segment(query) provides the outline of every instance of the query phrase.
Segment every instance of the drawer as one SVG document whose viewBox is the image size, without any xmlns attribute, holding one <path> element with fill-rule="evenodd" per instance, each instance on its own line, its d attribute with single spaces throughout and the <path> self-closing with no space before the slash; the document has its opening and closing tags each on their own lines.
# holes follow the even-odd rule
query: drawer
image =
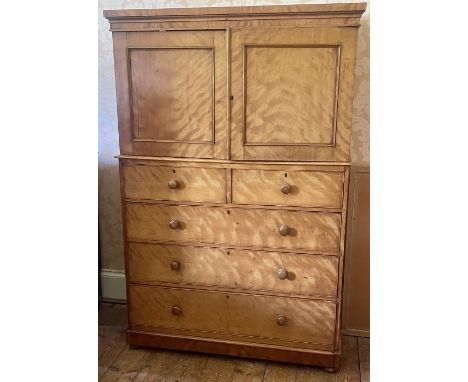
<svg viewBox="0 0 468 382">
<path fill-rule="evenodd" d="M 130 282 L 153 283 L 166 283 L 190 286 L 220 287 L 222 288 L 280 293 L 299 295 L 314 295 L 331 298 L 336 298 L 338 278 L 338 258 L 333 256 L 326 256 L 231 249 L 207 248 L 172 245 L 167 246 L 154 244 L 136 243 L 130 242 L 128 249 L 129 278 Z"/>
<path fill-rule="evenodd" d="M 340 241 L 340 227 L 341 217 L 339 213 L 303 212 L 276 210 L 248 209 L 222 207 L 180 206 L 162 205 L 135 203 L 127 203 L 126 208 L 128 241 L 148 240 L 185 242 L 198 242 L 229 245 L 236 245 L 275 248 L 312 250 L 338 253 Z"/>
<path fill-rule="evenodd" d="M 301 347 L 315 348 L 319 345 L 331 348 L 333 343 L 336 311 L 336 304 L 332 302 L 313 300 L 219 292 L 131 285 L 129 289 L 130 299 L 130 329 L 154 330 L 162 332 L 179 333 L 216 338 L 231 338 L 237 340 L 289 345 L 296 344 Z"/>
<path fill-rule="evenodd" d="M 301 206 L 331 208 L 341 208 L 343 197 L 343 173 L 338 171 L 279 171 L 252 169 L 250 170 L 238 170 L 234 169 L 232 173 L 232 199 L 234 204 L 251 204 L 274 205 Z"/>
<path fill-rule="evenodd" d="M 125 198 L 134 199 L 148 199 L 157 200 L 225 203 L 225 180 L 226 174 L 224 169 L 159 166 L 137 165 L 123 165 L 124 192 Z"/>
</svg>

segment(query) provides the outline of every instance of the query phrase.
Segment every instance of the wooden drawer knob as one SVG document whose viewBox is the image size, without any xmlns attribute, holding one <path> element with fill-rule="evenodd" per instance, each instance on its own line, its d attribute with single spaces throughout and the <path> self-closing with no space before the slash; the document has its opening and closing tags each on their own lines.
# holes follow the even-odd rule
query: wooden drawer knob
<svg viewBox="0 0 468 382">
<path fill-rule="evenodd" d="M 172 308 L 172 314 L 176 315 L 180 315 L 181 313 L 181 309 L 178 305 L 174 305 Z"/>
<path fill-rule="evenodd" d="M 288 276 L 288 271 L 286 269 L 282 268 L 278 270 L 277 275 L 280 280 L 285 280 Z"/>
<path fill-rule="evenodd" d="M 179 221 L 176 219 L 172 219 L 171 221 L 170 219 L 169 226 L 171 229 L 175 229 L 179 228 Z"/>
<path fill-rule="evenodd" d="M 173 270 L 179 270 L 180 268 L 180 264 L 179 262 L 174 260 L 174 262 L 173 260 L 170 264 L 170 268 Z"/>
<path fill-rule="evenodd" d="M 284 224 L 281 224 L 279 228 L 279 233 L 283 236 L 287 236 L 290 232 L 290 227 Z"/>
<path fill-rule="evenodd" d="M 286 316 L 280 314 L 280 315 L 277 316 L 277 324 L 280 326 L 284 326 L 286 324 L 287 320 Z"/>
<path fill-rule="evenodd" d="M 281 191 L 283 194 L 287 194 L 291 192 L 291 188 L 292 188 L 290 184 L 286 182 L 281 186 Z"/>
<path fill-rule="evenodd" d="M 168 187 L 171 189 L 175 189 L 179 187 L 179 184 L 177 180 L 176 180 L 173 179 L 168 182 Z"/>
</svg>

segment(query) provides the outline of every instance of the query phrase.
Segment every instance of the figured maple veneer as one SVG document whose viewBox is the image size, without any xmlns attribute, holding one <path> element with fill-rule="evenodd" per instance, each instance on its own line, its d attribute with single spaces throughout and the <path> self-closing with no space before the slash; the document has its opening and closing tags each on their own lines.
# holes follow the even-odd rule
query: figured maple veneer
<svg viewBox="0 0 468 382">
<path fill-rule="evenodd" d="M 339 50 L 337 46 L 325 47 L 309 45 L 287 45 L 245 46 L 245 144 L 314 144 L 333 145 L 335 137 L 335 109 Z"/>
<path fill-rule="evenodd" d="M 247 342 L 251 341 L 272 344 L 295 344 L 307 348 L 329 350 L 333 347 L 336 308 L 336 304 L 332 302 L 302 299 L 195 290 L 131 285 L 129 289 L 131 303 L 130 316 L 130 329 L 154 330 L 159 332 L 182 333 L 203 337 L 241 339 Z M 278 325 L 278 315 L 286 317 L 284 325 Z"/>
<path fill-rule="evenodd" d="M 131 282 L 148 283 L 163 283 L 184 286 L 190 286 L 224 288 L 235 290 L 246 290 L 303 295 L 312 295 L 336 299 L 338 270 L 338 258 L 334 256 L 315 256 L 307 254 L 292 254 L 275 252 L 181 246 L 175 245 L 160 245 L 130 242 L 128 247 L 129 269 L 128 275 Z M 286 279 L 279 279 L 278 272 L 281 268 L 287 271 Z"/>
<path fill-rule="evenodd" d="M 283 205 L 294 206 L 305 206 L 331 208 L 341 208 L 343 196 L 343 173 L 338 172 L 316 171 L 278 171 L 253 169 L 249 170 L 233 170 L 232 177 L 232 197 L 233 203 L 242 204 Z M 282 191 L 282 187 L 287 189 Z"/>
<path fill-rule="evenodd" d="M 228 245 L 239 245 L 261 247 L 299 249 L 339 253 L 341 222 L 341 215 L 336 213 L 298 212 L 279 210 L 244 209 L 238 208 L 187 206 L 159 205 L 152 204 L 126 203 L 127 227 L 128 240 L 144 240 L 216 243 Z M 282 224 L 290 226 L 290 233 L 284 236 L 279 233 L 279 229 Z M 179 227 L 174 229 L 169 226 L 170 220 L 177 220 Z"/>
<path fill-rule="evenodd" d="M 196 48 L 192 49 L 162 48 L 146 49 L 131 49 L 129 55 L 132 84 L 132 106 L 134 135 L 136 139 L 145 140 L 183 142 L 212 142 L 214 138 L 213 130 L 213 56 L 211 48 Z"/>
<path fill-rule="evenodd" d="M 168 200 L 173 201 L 187 201 L 221 203 L 225 202 L 225 181 L 226 174 L 224 169 L 159 166 L 132 165 L 123 166 L 124 194 L 125 198 L 136 199 Z M 169 187 L 170 181 L 174 182 L 174 188 Z"/>
<path fill-rule="evenodd" d="M 208 158 L 227 158 L 228 130 L 228 95 L 227 48 L 226 31 L 168 31 L 164 33 L 140 32 L 117 33 L 113 35 L 117 93 L 120 143 L 121 152 L 126 154 Z"/>
<path fill-rule="evenodd" d="M 232 91 L 235 96 L 232 104 L 231 145 L 231 158 L 237 160 L 345 161 L 350 160 L 349 147 L 351 130 L 355 56 L 357 31 L 352 28 L 300 28 L 261 27 L 255 28 L 232 28 Z"/>
</svg>

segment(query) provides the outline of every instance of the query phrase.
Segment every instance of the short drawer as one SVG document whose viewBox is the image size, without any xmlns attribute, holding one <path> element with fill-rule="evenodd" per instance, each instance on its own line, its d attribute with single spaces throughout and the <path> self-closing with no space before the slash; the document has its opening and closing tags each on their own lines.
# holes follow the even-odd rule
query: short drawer
<svg viewBox="0 0 468 382">
<path fill-rule="evenodd" d="M 202 202 L 225 203 L 225 169 L 159 166 L 141 165 L 123 165 L 124 192 L 125 198 L 132 199 L 145 199 L 175 201 L 185 201 Z"/>
<path fill-rule="evenodd" d="M 278 210 L 231 208 L 225 207 L 177 206 L 135 203 L 126 203 L 127 235 L 129 241 L 148 240 L 184 242 L 197 242 L 230 245 L 237 245 L 284 249 L 301 249 L 339 253 L 341 216 L 339 213 L 309 212 L 302 212 Z"/>
<path fill-rule="evenodd" d="M 251 204 L 274 205 L 301 206 L 329 208 L 341 208 L 343 197 L 343 172 L 335 171 L 279 171 L 252 169 L 247 170 L 239 169 L 235 169 L 232 173 L 232 199 L 234 204 Z"/>
<path fill-rule="evenodd" d="M 128 248 L 129 282 L 154 283 L 164 283 L 177 284 L 181 286 L 218 287 L 239 290 L 260 291 L 300 295 L 313 295 L 330 298 L 336 298 L 338 278 L 338 258 L 333 256 L 281 253 L 277 252 L 193 247 L 174 245 L 161 245 L 130 242 Z"/>
<path fill-rule="evenodd" d="M 181 333 L 204 337 L 217 337 L 282 345 L 294 344 L 300 347 L 317 348 L 317 344 L 331 349 L 334 339 L 336 303 L 325 301 L 219 292 L 133 285 L 129 287 L 130 301 L 130 328 L 175 333 Z"/>
</svg>

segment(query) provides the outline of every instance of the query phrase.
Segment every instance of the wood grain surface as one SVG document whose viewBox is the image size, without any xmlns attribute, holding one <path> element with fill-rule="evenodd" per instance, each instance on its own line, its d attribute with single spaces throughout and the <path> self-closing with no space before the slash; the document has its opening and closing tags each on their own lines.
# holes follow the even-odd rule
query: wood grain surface
<svg viewBox="0 0 468 382">
<path fill-rule="evenodd" d="M 233 245 L 246 245 L 255 247 L 301 249 L 331 252 L 339 253 L 341 220 L 340 214 L 334 213 L 303 212 L 276 210 L 249 209 L 216 207 L 160 205 L 137 203 L 126 203 L 127 229 L 128 240 L 150 240 L 215 243 Z M 290 227 L 290 235 L 282 236 L 279 232 L 279 227 L 284 224 Z M 168 223 L 175 218 L 179 223 L 180 229 L 171 229 Z"/>
<path fill-rule="evenodd" d="M 98 327 L 98 373 L 99 377 L 103 376 L 108 370 L 115 358 L 124 350 L 127 345 L 125 331 L 127 328 L 127 309 L 126 305 L 118 304 L 110 304 L 102 303 L 99 314 Z"/>
<path fill-rule="evenodd" d="M 191 167 L 216 168 L 221 167 L 235 169 L 253 169 L 278 170 L 282 171 L 285 170 L 292 171 L 297 170 L 334 171 L 343 172 L 347 167 L 351 165 L 349 162 L 323 162 L 318 161 L 310 162 L 299 162 L 281 161 L 277 162 L 265 161 L 252 161 L 244 160 L 240 161 L 216 159 L 184 158 L 177 158 L 160 156 L 156 157 L 146 156 L 124 155 L 116 155 L 115 158 L 119 159 L 120 163 L 127 164 L 158 165 L 167 165 L 170 161 L 172 166 L 186 166 L 189 162 Z"/>
<path fill-rule="evenodd" d="M 177 8 L 155 9 L 140 9 L 104 10 L 104 16 L 110 21 L 118 21 L 126 18 L 131 19 L 137 18 L 141 20 L 174 18 L 174 19 L 186 17 L 199 18 L 206 20 L 210 16 L 214 18 L 221 18 L 224 20 L 230 20 L 230 18 L 244 18 L 249 17 L 253 19 L 264 17 L 271 19 L 275 16 L 286 18 L 291 18 L 295 16 L 302 18 L 334 16 L 338 18 L 346 16 L 351 17 L 359 17 L 366 9 L 366 2 L 360 3 L 346 3 L 312 4 L 276 5 L 260 6 L 213 7 L 190 8 L 190 7 Z"/>
<path fill-rule="evenodd" d="M 330 208 L 341 208 L 343 195 L 343 174 L 338 172 L 316 171 L 289 171 L 287 167 L 282 171 L 275 171 L 255 169 L 243 170 L 233 170 L 232 175 L 232 191 L 233 203 L 244 204 L 281 205 L 294 206 L 308 206 Z M 291 189 L 289 193 L 285 194 L 281 191 L 281 187 L 285 184 L 291 185 Z"/>
<path fill-rule="evenodd" d="M 295 344 L 301 347 L 326 350 L 332 350 L 334 340 L 335 306 L 333 302 L 219 292 L 131 285 L 130 290 L 131 309 L 130 314 L 130 328 L 193 335 L 202 337 L 227 338 L 250 342 L 290 345 Z M 277 325 L 277 317 L 280 313 L 288 318 L 284 326 Z M 181 308 L 181 314 L 173 314 L 172 308 L 175 304 Z"/>
<path fill-rule="evenodd" d="M 124 189 L 125 198 L 136 199 L 166 200 L 171 201 L 189 201 L 200 202 L 225 203 L 225 180 L 226 174 L 224 169 L 181 167 L 161 166 L 123 165 Z M 176 189 L 169 189 L 168 182 L 174 179 L 178 185 Z"/>
<path fill-rule="evenodd" d="M 252 360 L 236 357 L 230 357 L 191 352 L 166 350 L 162 345 L 170 346 L 170 342 L 164 342 L 165 337 L 156 338 L 154 334 L 146 336 L 146 347 L 151 339 L 159 344 L 157 349 L 144 348 L 134 349 L 127 347 L 124 340 L 123 348 L 118 342 L 113 341 L 114 334 L 125 338 L 125 324 L 116 324 L 116 320 L 123 323 L 126 319 L 126 305 L 103 304 L 99 314 L 99 355 L 107 348 L 109 357 L 104 360 L 99 359 L 99 381 L 158 381 L 203 382 L 207 381 L 230 382 L 250 382 L 257 381 L 274 382 L 286 380 L 297 382 L 368 382 L 366 375 L 367 370 L 363 360 L 369 360 L 369 348 L 360 344 L 358 353 L 358 341 L 356 337 L 344 336 L 341 368 L 335 373 L 328 373 L 321 368 L 270 361 Z M 255 356 L 266 358 L 282 353 L 282 358 L 287 359 L 285 350 L 272 349 L 264 350 L 258 349 Z M 237 345 L 238 354 L 254 356 L 255 347 L 250 343 L 250 347 L 244 346 L 244 350 Z M 128 338 L 134 343 L 138 340 L 142 346 L 143 336 L 131 333 Z M 193 346 L 194 340 L 178 341 L 179 348 Z M 315 362 L 320 365 L 320 354 L 309 353 L 309 361 L 315 356 Z M 222 350 L 233 351 L 233 347 L 222 346 Z M 199 341 L 200 350 L 206 342 Z M 204 351 L 209 351 L 205 346 Z"/>
<path fill-rule="evenodd" d="M 369 382 L 370 380 L 370 338 L 364 338 L 360 337 L 358 340 L 359 359 L 361 375 L 361 382 Z"/>
<path fill-rule="evenodd" d="M 116 71 L 120 145 L 121 153 L 135 155 L 191 157 L 228 159 L 228 89 L 227 40 L 225 31 L 193 31 L 189 32 L 173 31 L 162 34 L 148 32 L 116 34 L 114 41 L 114 57 Z"/>
<path fill-rule="evenodd" d="M 355 28 L 269 28 L 233 28 L 231 35 L 232 58 L 231 65 L 232 92 L 234 96 L 232 105 L 231 140 L 231 157 L 236 160 L 274 160 L 319 161 L 348 161 L 350 137 L 356 41 L 357 34 Z M 270 67 L 265 62 L 268 57 L 278 64 Z M 301 62 L 291 65 L 289 59 L 294 57 Z M 295 67 L 290 73 L 287 67 Z M 266 65 L 269 73 L 263 72 Z M 249 61 L 249 50 L 253 59 Z"/>
<path fill-rule="evenodd" d="M 339 51 L 338 46 L 294 45 L 246 45 L 245 50 L 244 87 L 245 91 L 244 98 L 245 117 L 244 138 L 246 145 L 267 144 L 274 145 L 305 144 L 333 145 L 335 137 L 335 113 L 336 93 L 338 81 L 337 74 Z"/>
<path fill-rule="evenodd" d="M 310 296 L 318 296 L 334 299 L 337 293 L 338 259 L 333 256 L 316 256 L 304 254 L 291 254 L 275 252 L 212 248 L 173 246 L 138 243 L 129 243 L 128 253 L 129 261 L 129 281 L 142 283 L 169 284 L 181 286 L 216 287 L 233 290 L 254 291 Z M 288 273 L 286 279 L 282 280 L 278 278 L 278 269 L 286 269 Z M 171 269 L 171 264 L 174 260 L 179 264 L 179 269 L 175 270 Z"/>
<path fill-rule="evenodd" d="M 132 96 L 133 133 L 135 138 L 141 140 L 168 141 L 189 143 L 212 142 L 214 138 L 213 113 L 214 90 L 213 75 L 213 55 L 212 48 L 183 48 L 131 49 L 129 55 L 131 72 Z"/>
<path fill-rule="evenodd" d="M 370 330 L 370 169 L 367 167 L 352 167 L 350 193 L 350 215 L 348 218 L 348 233 L 346 253 L 345 276 L 343 296 L 344 305 L 343 328 L 347 333 L 356 335 L 369 336 Z"/>
</svg>

